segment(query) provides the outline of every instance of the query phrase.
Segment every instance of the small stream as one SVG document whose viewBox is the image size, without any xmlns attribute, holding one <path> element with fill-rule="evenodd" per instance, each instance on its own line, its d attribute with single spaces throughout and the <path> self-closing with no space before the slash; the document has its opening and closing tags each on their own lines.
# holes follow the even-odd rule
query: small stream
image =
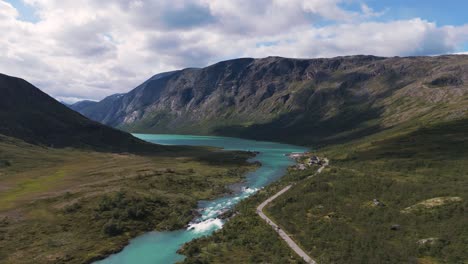
<svg viewBox="0 0 468 264">
<path fill-rule="evenodd" d="M 234 138 L 207 136 L 175 135 L 147 134 L 133 134 L 139 138 L 154 143 L 168 145 L 212 146 L 230 150 L 254 151 L 260 153 L 251 161 L 258 161 L 263 165 L 257 169 L 247 174 L 246 180 L 241 187 L 239 192 L 210 201 L 200 201 L 198 205 L 201 216 L 193 220 L 187 229 L 163 232 L 149 232 L 134 239 L 120 252 L 112 255 L 103 260 L 95 262 L 95 264 L 158 264 L 175 263 L 184 259 L 183 255 L 177 254 L 177 250 L 185 243 L 197 238 L 208 235 L 222 227 L 225 221 L 217 217 L 235 205 L 241 200 L 246 198 L 265 186 L 283 176 L 288 166 L 293 165 L 294 161 L 284 155 L 293 152 L 303 152 L 308 150 L 303 147 L 278 143 Z"/>
</svg>

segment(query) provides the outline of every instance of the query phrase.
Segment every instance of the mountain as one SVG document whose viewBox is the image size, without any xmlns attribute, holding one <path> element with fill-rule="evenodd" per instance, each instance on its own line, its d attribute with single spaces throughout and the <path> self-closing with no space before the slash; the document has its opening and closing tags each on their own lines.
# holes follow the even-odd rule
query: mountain
<svg viewBox="0 0 468 264">
<path fill-rule="evenodd" d="M 26 81 L 22 79 L 0 74 L 0 134 L 21 139 L 29 143 L 37 144 L 56 147 L 75 147 L 109 151 L 150 151 L 158 149 L 162 147 L 152 144 L 146 143 L 125 132 L 120 131 L 90 120 L 57 101 L 41 91 Z"/>
<path fill-rule="evenodd" d="M 60 103 L 68 107 L 70 107 L 72 104 L 67 103 L 64 101 L 59 101 Z"/>
<path fill-rule="evenodd" d="M 317 173 L 318 166 L 292 168 L 280 179 L 236 207 L 236 215 L 223 226 L 223 230 L 208 237 L 192 241 L 182 247 L 181 253 L 188 257 L 182 263 L 223 263 L 235 260 L 240 263 L 297 263 L 291 250 L 257 213 L 259 204 L 265 201 L 271 201 L 263 212 L 299 245 L 303 251 L 320 263 L 468 263 L 466 217 L 468 203 L 468 56 L 458 56 L 390 58 L 354 56 L 320 60 L 296 60 L 280 58 L 224 62 L 200 70 L 193 82 L 184 87 L 182 77 L 173 76 L 167 81 L 175 84 L 152 87 L 164 95 L 147 108 L 140 119 L 123 121 L 120 126 L 131 130 L 160 129 L 186 132 L 185 126 L 192 126 L 194 132 L 211 133 L 284 141 L 312 145 L 314 156 L 325 157 L 330 160 L 329 166 Z M 161 114 L 151 117 L 150 113 L 158 113 L 159 106 L 173 116 L 160 123 L 161 127 L 146 126 L 161 119 Z M 175 92 L 193 88 L 192 96 L 180 96 Z M 187 98 L 186 103 L 179 107 L 180 98 Z M 204 90 L 205 97 L 197 97 Z M 237 62 L 241 70 L 235 71 Z M 212 79 L 212 84 L 203 80 Z"/>
<path fill-rule="evenodd" d="M 82 100 L 84 101 L 79 101 L 75 103 L 71 104 L 66 104 L 62 102 L 65 105 L 78 112 L 91 107 L 97 103 L 97 102 L 89 100 Z"/>
<path fill-rule="evenodd" d="M 362 55 L 321 59 L 292 59 L 277 57 L 269 57 L 261 59 L 244 58 L 220 62 L 205 68 L 193 68 L 156 75 L 126 94 L 110 97 L 79 111 L 94 120 L 132 132 L 212 134 L 274 140 L 305 144 L 313 144 L 347 140 L 360 137 L 398 125 L 414 121 L 429 122 L 433 119 L 455 119 L 463 116 L 467 113 L 466 98 L 468 91 L 468 56 L 452 55 L 433 57 L 398 57 L 388 58 Z"/>
<path fill-rule="evenodd" d="M 84 101 L 78 102 L 69 107 L 93 120 L 109 125 L 117 127 L 120 125 L 115 119 L 119 120 L 122 119 L 115 116 L 121 115 L 122 109 L 127 103 L 129 95 L 131 97 L 133 96 L 128 94 L 116 94 L 109 96 L 98 102 Z M 138 94 L 144 98 L 137 97 L 139 98 L 134 100 L 137 101 L 141 104 L 145 103 L 148 104 L 145 97 L 150 95 L 151 91 L 147 90 L 146 91 L 146 87 L 155 81 L 165 77 L 171 76 L 174 72 L 166 72 L 155 75 L 137 87 L 131 92 L 136 93 L 140 93 Z"/>
</svg>

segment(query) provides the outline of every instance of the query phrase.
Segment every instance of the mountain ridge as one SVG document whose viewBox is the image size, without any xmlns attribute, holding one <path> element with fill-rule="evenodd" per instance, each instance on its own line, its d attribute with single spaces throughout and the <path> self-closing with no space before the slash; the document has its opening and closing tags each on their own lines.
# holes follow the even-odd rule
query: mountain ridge
<svg viewBox="0 0 468 264">
<path fill-rule="evenodd" d="M 456 103 L 460 103 L 466 99 L 468 78 L 468 56 L 456 55 L 446 55 L 434 57 L 380 57 L 368 55 L 357 55 L 332 58 L 308 59 L 292 59 L 279 57 L 253 58 L 242 58 L 219 62 L 204 68 L 189 68 L 164 74 L 156 78 L 152 77 L 134 89 L 111 102 L 107 98 L 90 108 L 79 111 L 94 120 L 131 132 L 199 134 L 209 134 L 279 141 L 300 144 L 315 144 L 328 141 L 342 141 L 367 135 L 396 125 L 400 125 L 415 120 L 422 120 L 433 114 L 445 119 L 450 112 L 435 108 L 439 105 L 446 105 L 449 109 Z M 466 114 L 466 109 L 462 108 L 461 117 Z"/>
</svg>

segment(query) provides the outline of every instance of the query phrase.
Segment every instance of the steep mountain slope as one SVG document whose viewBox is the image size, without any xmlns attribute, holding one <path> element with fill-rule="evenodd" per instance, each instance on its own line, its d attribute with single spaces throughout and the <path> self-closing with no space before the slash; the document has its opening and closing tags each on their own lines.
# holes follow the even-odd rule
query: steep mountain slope
<svg viewBox="0 0 468 264">
<path fill-rule="evenodd" d="M 80 101 L 69 107 L 91 119 L 111 126 L 118 127 L 120 120 L 124 119 L 129 109 L 143 108 L 153 102 L 157 98 L 154 98 L 152 90 L 146 88 L 159 80 L 159 79 L 170 76 L 176 72 L 168 72 L 155 75 L 143 83 L 127 94 L 116 94 L 109 96 L 98 102 L 89 103 L 89 101 Z"/>
<path fill-rule="evenodd" d="M 30 143 L 56 147 L 80 147 L 111 151 L 153 151 L 162 147 L 147 143 L 135 138 L 129 134 L 103 125 L 88 119 L 55 100 L 26 81 L 21 79 L 0 74 L 0 134 L 21 139 Z"/>
<path fill-rule="evenodd" d="M 107 98 L 93 106 L 78 111 L 95 120 L 130 131 L 141 132 L 185 133 L 200 134 L 217 134 L 284 141 L 303 144 L 352 139 L 413 120 L 429 121 L 434 118 L 454 119 L 464 116 L 467 111 L 466 102 L 468 91 L 468 56 L 452 55 L 454 56 L 391 58 L 368 56 L 352 56 L 327 59 L 291 59 L 276 57 L 260 59 L 245 58 L 221 62 L 202 69 L 186 69 L 153 77 L 127 94 Z"/>
</svg>

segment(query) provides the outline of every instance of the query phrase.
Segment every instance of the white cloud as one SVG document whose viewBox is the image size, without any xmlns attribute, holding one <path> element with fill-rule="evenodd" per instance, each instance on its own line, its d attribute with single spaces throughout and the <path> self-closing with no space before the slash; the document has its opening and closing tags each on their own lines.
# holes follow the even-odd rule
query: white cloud
<svg viewBox="0 0 468 264">
<path fill-rule="evenodd" d="M 374 10 L 364 3 L 361 3 L 361 10 L 364 16 L 367 17 L 379 17 L 383 15 L 384 15 L 387 10 L 385 10 L 378 12 L 374 11 Z"/>
<path fill-rule="evenodd" d="M 383 12 L 373 10 L 363 3 L 359 11 L 351 11 L 344 8 L 342 4 L 351 0 L 174 0 L 155 1 L 127 0 L 102 1 L 94 0 L 73 1 L 55 0 L 23 0 L 36 10 L 39 19 L 37 23 L 21 21 L 17 10 L 4 0 L 0 0 L 0 29 L 3 34 L 0 40 L 0 72 L 25 78 L 57 98 L 72 101 L 79 98 L 100 99 L 113 93 L 128 91 L 155 73 L 186 67 L 203 66 L 221 60 L 238 57 L 261 57 L 275 55 L 290 57 L 325 57 L 354 54 L 371 54 L 384 56 L 405 55 L 426 55 L 456 52 L 468 39 L 468 25 L 439 27 L 434 23 L 419 18 L 384 22 L 372 21 Z"/>
<path fill-rule="evenodd" d="M 9 20 L 11 20 L 17 17 L 18 15 L 18 13 L 16 9 L 9 3 L 0 1 L 0 21 Z"/>
</svg>

